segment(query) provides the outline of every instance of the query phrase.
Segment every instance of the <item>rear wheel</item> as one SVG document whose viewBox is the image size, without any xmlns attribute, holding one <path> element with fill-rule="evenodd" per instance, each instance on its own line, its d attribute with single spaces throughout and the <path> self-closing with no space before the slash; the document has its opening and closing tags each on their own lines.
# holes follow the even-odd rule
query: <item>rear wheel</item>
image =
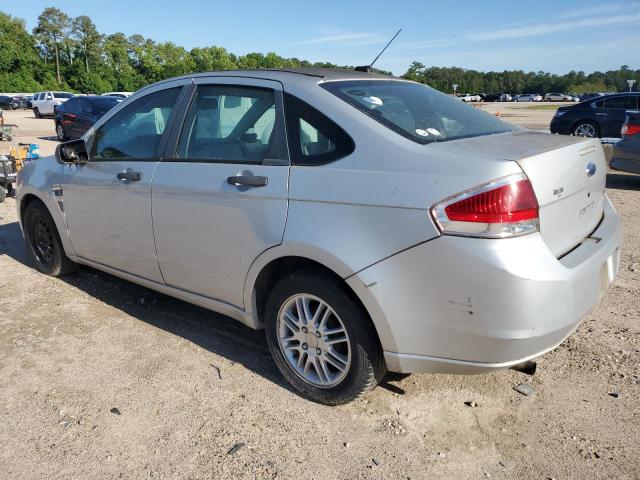
<svg viewBox="0 0 640 480">
<path fill-rule="evenodd" d="M 593 122 L 589 121 L 580 121 L 574 126 L 572 134 L 576 136 L 581 136 L 590 138 L 599 137 L 599 130 L 598 125 Z"/>
<path fill-rule="evenodd" d="M 23 220 L 23 227 L 29 255 L 37 269 L 41 272 L 51 276 L 61 276 L 71 272 L 77 268 L 77 264 L 69 259 L 65 253 L 53 219 L 45 206 L 40 201 L 33 201 L 27 206 Z"/>
<path fill-rule="evenodd" d="M 265 323 L 267 340 L 274 361 L 285 378 L 298 392 L 310 400 L 330 405 L 345 404 L 355 399 L 375 386 L 385 373 L 384 360 L 371 321 L 360 305 L 349 296 L 338 282 L 328 275 L 315 272 L 298 272 L 284 278 L 274 287 L 267 302 Z"/>
<path fill-rule="evenodd" d="M 63 126 L 61 123 L 57 123 L 56 127 L 56 131 L 57 137 L 60 141 L 66 141 L 67 137 Z"/>
<path fill-rule="evenodd" d="M 0 185 L 0 203 L 2 203 L 5 201 L 7 194 L 7 193 L 3 185 Z"/>
</svg>

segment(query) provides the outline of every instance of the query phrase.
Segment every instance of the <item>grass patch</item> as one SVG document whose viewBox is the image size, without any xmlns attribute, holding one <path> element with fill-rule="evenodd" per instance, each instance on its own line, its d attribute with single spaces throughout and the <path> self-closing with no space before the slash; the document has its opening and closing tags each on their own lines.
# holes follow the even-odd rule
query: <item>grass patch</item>
<svg viewBox="0 0 640 480">
<path fill-rule="evenodd" d="M 534 110 L 555 110 L 559 108 L 557 105 L 546 105 L 542 104 L 544 105 L 533 105 L 525 107 L 524 106 L 525 109 Z"/>
</svg>

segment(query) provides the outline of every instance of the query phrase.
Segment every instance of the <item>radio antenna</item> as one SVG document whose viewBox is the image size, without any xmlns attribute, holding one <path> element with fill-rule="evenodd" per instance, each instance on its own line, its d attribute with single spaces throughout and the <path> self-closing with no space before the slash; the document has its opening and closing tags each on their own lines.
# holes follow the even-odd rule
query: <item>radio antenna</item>
<svg viewBox="0 0 640 480">
<path fill-rule="evenodd" d="M 369 65 L 363 66 L 359 66 L 355 67 L 356 72 L 357 71 L 370 72 L 373 70 L 373 66 L 375 63 L 379 58 L 402 31 L 401 27 L 397 32 L 385 46 L 374 59 Z"/>
</svg>

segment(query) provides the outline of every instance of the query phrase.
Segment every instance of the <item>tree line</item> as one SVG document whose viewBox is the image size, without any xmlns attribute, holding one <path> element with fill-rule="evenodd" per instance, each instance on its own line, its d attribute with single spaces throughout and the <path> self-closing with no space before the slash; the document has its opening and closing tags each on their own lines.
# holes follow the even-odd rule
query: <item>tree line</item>
<svg viewBox="0 0 640 480">
<path fill-rule="evenodd" d="M 295 58 L 285 58 L 273 52 L 265 54 L 255 52 L 244 55 L 236 55 L 219 46 L 198 47 L 188 50 L 171 42 L 157 42 L 138 34 L 127 36 L 120 32 L 109 34 L 100 33 L 89 16 L 70 17 L 58 8 L 49 7 L 39 15 L 36 27 L 29 33 L 23 20 L 0 12 L 0 92 L 35 92 L 41 90 L 67 90 L 83 93 L 101 93 L 107 91 L 134 91 L 143 86 L 166 78 L 194 72 L 235 69 L 314 67 L 340 67 L 330 62 L 312 62 Z M 615 91 L 626 90 L 626 79 L 636 79 L 640 84 L 640 70 L 632 71 L 626 65 L 615 71 L 586 73 L 572 71 L 564 76 L 542 72 L 507 71 L 499 72 L 483 72 L 453 67 L 429 67 L 414 61 L 403 76 L 408 79 L 421 82 L 445 92 L 451 92 L 453 83 L 458 84 L 458 92 L 485 93 L 544 93 L 554 91 L 581 93 L 588 91 Z"/>
<path fill-rule="evenodd" d="M 581 71 L 572 71 L 563 75 L 541 72 L 508 71 L 498 72 L 483 72 L 453 67 L 428 67 L 418 62 L 413 62 L 403 77 L 411 80 L 420 82 L 447 93 L 453 93 L 453 84 L 458 84 L 457 93 L 536 93 L 543 94 L 553 92 L 558 92 L 582 94 L 588 92 L 619 92 L 628 90 L 627 80 L 636 79 L 634 90 L 638 89 L 640 82 L 640 70 L 632 70 L 625 64 L 618 69 L 602 72 L 597 71 L 587 74 Z"/>
</svg>

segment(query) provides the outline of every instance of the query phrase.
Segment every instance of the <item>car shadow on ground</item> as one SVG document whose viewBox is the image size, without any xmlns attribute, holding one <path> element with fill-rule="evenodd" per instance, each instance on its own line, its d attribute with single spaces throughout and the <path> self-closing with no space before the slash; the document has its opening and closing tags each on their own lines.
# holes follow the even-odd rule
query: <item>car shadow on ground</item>
<svg viewBox="0 0 640 480">
<path fill-rule="evenodd" d="M 640 191 L 640 175 L 629 174 L 609 173 L 608 172 L 606 182 L 606 187 L 612 189 L 618 189 L 636 191 Z"/>
<path fill-rule="evenodd" d="M 52 135 L 50 136 L 41 136 L 37 138 L 41 140 L 52 141 L 59 141 L 58 137 L 56 135 Z"/>
<path fill-rule="evenodd" d="M 172 334 L 183 338 L 210 352 L 242 365 L 255 373 L 289 391 L 297 394 L 283 378 L 272 360 L 263 331 L 256 331 L 233 319 L 121 279 L 112 275 L 87 267 L 81 267 L 77 272 L 59 278 L 64 282 L 90 295 L 97 300 L 120 310 L 129 316 Z M 0 255 L 7 255 L 16 261 L 32 268 L 18 223 L 13 222 L 6 224 L 0 224 Z M 393 393 L 404 394 L 402 389 L 388 382 L 404 379 L 404 375 L 390 374 L 379 385 Z M 213 374 L 217 375 L 219 366 L 211 363 Z M 223 370 L 220 375 L 226 375 Z"/>
</svg>

